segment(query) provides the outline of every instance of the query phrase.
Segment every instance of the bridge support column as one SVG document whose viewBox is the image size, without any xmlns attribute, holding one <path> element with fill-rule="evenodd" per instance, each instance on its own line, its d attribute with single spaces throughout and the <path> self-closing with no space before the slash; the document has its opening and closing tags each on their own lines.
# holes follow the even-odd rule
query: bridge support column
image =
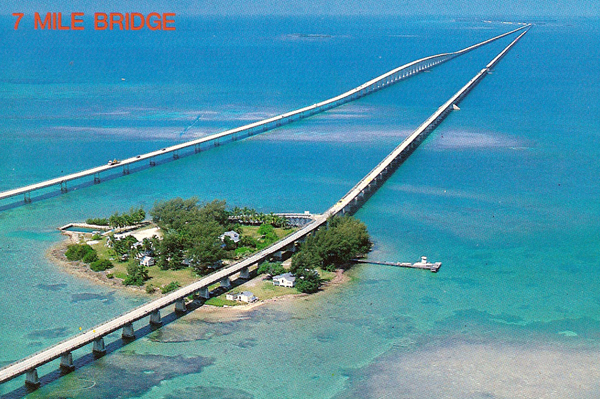
<svg viewBox="0 0 600 399">
<path fill-rule="evenodd" d="M 182 299 L 178 299 L 175 303 L 175 312 L 178 313 L 184 313 L 187 311 L 184 298 L 180 298 Z"/>
<path fill-rule="evenodd" d="M 61 181 L 60 185 L 61 187 L 61 191 L 62 193 L 66 193 L 68 190 L 67 186 L 67 182 L 65 181 Z"/>
<path fill-rule="evenodd" d="M 36 388 L 40 386 L 40 382 L 38 376 L 37 369 L 33 368 L 34 369 L 31 369 L 26 372 L 26 376 L 25 383 L 27 386 Z"/>
<path fill-rule="evenodd" d="M 123 326 L 122 337 L 124 339 L 134 339 L 135 337 L 135 333 L 133 325 L 133 323 L 129 322 L 131 323 L 128 323 Z"/>
<path fill-rule="evenodd" d="M 276 259 L 277 260 L 282 260 L 283 257 L 282 252 L 283 251 L 276 251 L 278 252 L 273 253 L 272 258 Z"/>
<path fill-rule="evenodd" d="M 149 165 L 152 167 L 156 165 L 156 163 L 154 159 L 152 159 L 149 161 Z"/>
<path fill-rule="evenodd" d="M 229 278 L 230 277 L 224 277 L 224 278 L 220 280 L 220 283 L 221 287 L 228 289 L 231 288 L 231 282 Z"/>
<path fill-rule="evenodd" d="M 129 170 L 129 165 L 124 165 L 123 168 L 123 175 L 127 175 L 131 172 Z"/>
<path fill-rule="evenodd" d="M 208 289 L 208 287 L 202 287 L 197 293 L 197 294 L 200 298 L 209 299 L 210 297 L 210 293 Z"/>
<path fill-rule="evenodd" d="M 31 201 L 30 192 L 26 192 L 25 194 L 24 192 L 24 203 L 31 203 Z"/>
<path fill-rule="evenodd" d="M 94 176 L 94 184 L 99 184 L 100 182 L 100 180 L 99 173 L 95 173 Z"/>
<path fill-rule="evenodd" d="M 101 337 L 96 339 L 93 342 L 93 346 L 92 351 L 95 356 L 102 356 L 106 354 L 106 350 L 103 338 Z"/>
<path fill-rule="evenodd" d="M 72 354 L 73 353 L 69 352 L 61 355 L 60 366 L 59 366 L 61 370 L 68 372 L 73 371 L 75 368 L 73 361 Z"/>
<path fill-rule="evenodd" d="M 155 310 L 151 313 L 150 317 L 150 319 L 149 321 L 150 325 L 158 326 L 162 325 L 162 322 L 160 312 L 159 310 Z"/>
<path fill-rule="evenodd" d="M 200 148 L 198 144 L 197 143 L 194 147 L 194 153 L 198 153 L 201 152 Z"/>
<path fill-rule="evenodd" d="M 174 151 L 173 154 L 173 159 L 175 160 L 179 159 L 179 156 L 177 151 Z"/>
<path fill-rule="evenodd" d="M 244 267 L 246 268 L 241 269 L 239 277 L 243 279 L 249 279 L 250 277 L 250 275 L 248 267 Z"/>
</svg>

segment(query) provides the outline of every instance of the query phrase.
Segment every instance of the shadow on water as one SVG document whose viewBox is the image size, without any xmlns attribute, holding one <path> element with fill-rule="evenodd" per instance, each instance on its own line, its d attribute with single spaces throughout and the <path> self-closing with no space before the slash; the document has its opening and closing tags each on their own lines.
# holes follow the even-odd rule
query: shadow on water
<svg viewBox="0 0 600 399">
<path fill-rule="evenodd" d="M 171 324 L 187 314 L 199 308 L 205 303 L 207 299 L 199 298 L 195 297 L 191 302 L 186 303 L 186 313 L 180 313 L 173 311 L 161 318 L 162 324 L 158 326 L 151 325 L 148 321 L 143 327 L 135 330 L 135 338 L 119 338 L 105 345 L 106 353 L 102 355 L 97 355 L 93 353 L 89 353 L 73 360 L 74 369 L 79 369 L 94 362 L 96 360 L 114 352 L 120 349 L 139 338 L 145 337 L 164 326 Z M 61 377 L 72 372 L 62 370 L 58 365 L 59 359 L 54 359 L 57 369 L 49 373 L 39 377 L 40 387 L 33 387 L 26 385 L 0 396 L 3 399 L 21 398 L 36 391 L 40 388 L 57 380 Z M 210 297 L 219 296 L 229 290 L 222 287 L 217 287 L 210 292 Z M 230 290 L 248 281 L 247 279 L 237 278 L 236 280 L 232 280 Z M 256 272 L 251 270 L 250 278 L 256 277 Z M 148 320 L 148 317 L 137 321 Z M 162 312 L 167 308 L 162 308 Z M 247 344 L 252 345 L 252 343 Z"/>
</svg>

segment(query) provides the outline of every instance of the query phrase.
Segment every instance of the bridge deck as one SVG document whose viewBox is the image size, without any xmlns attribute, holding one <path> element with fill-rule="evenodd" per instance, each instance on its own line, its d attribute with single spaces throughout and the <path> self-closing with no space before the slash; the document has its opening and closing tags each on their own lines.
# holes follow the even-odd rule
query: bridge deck
<svg viewBox="0 0 600 399">
<path fill-rule="evenodd" d="M 269 118 L 233 129 L 175 145 L 122 160 L 117 164 L 100 166 L 33 184 L 5 191 L 0 193 L 0 200 L 6 199 L 19 195 L 27 195 L 34 191 L 55 186 L 63 187 L 64 183 L 90 176 L 98 176 L 103 172 L 116 171 L 120 168 L 136 164 L 145 161 L 151 161 L 157 157 L 169 154 L 177 154 L 178 151 L 193 148 L 202 144 L 217 141 L 222 138 L 233 137 L 237 134 L 255 134 L 273 129 L 285 124 L 317 114 L 364 96 L 398 81 L 435 66 L 525 28 L 524 26 L 511 31 L 454 52 L 435 55 L 427 57 L 408 63 L 383 74 L 357 87 L 330 99 L 305 107 Z"/>
<path fill-rule="evenodd" d="M 529 29 L 529 24 L 526 30 L 515 39 L 483 69 L 435 112 L 381 162 L 352 188 L 344 197 L 324 213 L 316 216 L 314 221 L 299 230 L 257 253 L 243 260 L 203 278 L 196 282 L 172 292 L 160 298 L 138 307 L 126 313 L 75 336 L 0 369 L 0 383 L 5 382 L 36 368 L 65 354 L 89 344 L 133 322 L 141 319 L 202 289 L 239 272 L 243 269 L 258 263 L 302 239 L 326 223 L 329 216 L 347 212 L 352 208 L 353 202 L 369 191 L 369 187 L 378 188 L 377 184 L 370 186 L 381 177 L 385 179 L 388 170 L 394 162 L 409 154 L 414 147 L 436 126 L 447 116 L 453 105 L 459 102 L 502 58 L 521 38 Z"/>
</svg>

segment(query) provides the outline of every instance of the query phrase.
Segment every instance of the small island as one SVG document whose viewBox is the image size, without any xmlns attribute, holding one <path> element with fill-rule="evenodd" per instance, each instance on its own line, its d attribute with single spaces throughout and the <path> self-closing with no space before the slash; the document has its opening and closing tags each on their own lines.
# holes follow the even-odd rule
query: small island
<svg viewBox="0 0 600 399">
<path fill-rule="evenodd" d="M 72 243 L 53 252 L 53 257 L 63 261 L 66 265 L 78 268 L 97 281 L 117 286 L 126 286 L 148 294 L 165 294 L 265 248 L 296 230 L 285 217 L 273 214 L 264 214 L 248 208 L 233 208 L 228 210 L 225 201 L 216 200 L 200 205 L 197 198 L 184 199 L 176 198 L 171 200 L 157 202 L 149 213 L 151 220 L 146 220 L 146 212 L 141 208 L 133 208 L 123 214 L 116 213 L 107 218 L 91 218 L 86 221 L 86 229 L 61 228 L 63 232 L 71 237 Z M 352 264 L 352 260 L 369 252 L 372 245 L 365 224 L 350 216 L 336 216 L 329 219 L 327 225 L 309 237 L 295 250 L 263 263 L 254 271 L 258 277 L 228 291 L 219 286 L 209 287 L 212 297 L 205 304 L 220 306 L 232 306 L 289 295 L 318 292 L 327 281 L 336 280 Z"/>
</svg>

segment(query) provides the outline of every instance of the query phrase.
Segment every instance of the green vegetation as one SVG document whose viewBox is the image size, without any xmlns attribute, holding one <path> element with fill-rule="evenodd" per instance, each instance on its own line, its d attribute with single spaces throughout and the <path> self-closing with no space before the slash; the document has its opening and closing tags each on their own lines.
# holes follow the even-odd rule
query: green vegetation
<svg viewBox="0 0 600 399">
<path fill-rule="evenodd" d="M 127 265 L 127 275 L 122 283 L 125 285 L 133 285 L 140 286 L 144 285 L 145 281 L 149 279 L 148 271 L 146 266 L 132 262 Z"/>
<path fill-rule="evenodd" d="M 105 259 L 98 259 L 90 264 L 90 269 L 96 272 L 104 271 L 110 269 L 114 267 L 113 263 L 109 260 Z"/>
<path fill-rule="evenodd" d="M 109 220 L 106 218 L 90 218 L 86 219 L 86 221 L 87 224 L 103 226 L 109 226 Z"/>
<path fill-rule="evenodd" d="M 156 226 L 160 228 L 160 236 L 151 239 L 145 238 L 140 243 L 132 234 L 116 240 L 114 234 L 107 237 L 95 235 L 94 240 L 99 242 L 91 246 L 83 244 L 77 245 L 67 251 L 70 260 L 83 260 L 90 264 L 90 268 L 95 271 L 104 271 L 110 269 L 110 277 L 122 279 L 125 285 L 146 286 L 147 292 L 152 293 L 160 290 L 166 292 L 196 280 L 198 276 L 207 274 L 223 266 L 223 259 L 237 259 L 264 248 L 293 231 L 282 219 L 273 215 L 266 215 L 244 208 L 249 215 L 254 215 L 250 225 L 241 225 L 242 220 L 234 219 L 233 212 L 226 210 L 226 202 L 217 200 L 200 205 L 197 198 L 184 199 L 176 198 L 171 200 L 157 202 L 149 214 Z M 142 208 L 133 208 L 128 212 L 121 214 L 117 212 L 108 219 L 87 219 L 89 224 L 109 225 L 115 227 L 131 225 L 143 221 L 146 215 Z M 147 255 L 154 258 L 155 266 L 141 266 L 138 260 Z M 223 235 L 226 231 L 236 231 L 241 239 L 237 243 Z M 280 265 L 277 269 L 271 269 L 273 273 L 286 272 Z"/>
<path fill-rule="evenodd" d="M 146 216 L 145 211 L 141 208 L 134 208 L 132 207 L 129 212 L 127 212 L 120 214 L 116 212 L 108 218 L 90 218 L 86 219 L 86 223 L 89 224 L 102 226 L 119 227 L 131 226 L 140 223 L 144 220 Z"/>
<path fill-rule="evenodd" d="M 173 281 L 168 284 L 162 287 L 161 289 L 161 293 L 164 294 L 175 290 L 180 287 L 181 287 L 180 283 L 176 281 Z"/>
<path fill-rule="evenodd" d="M 285 273 L 286 269 L 282 266 L 281 262 L 263 262 L 259 267 L 257 271 L 258 274 L 268 274 L 272 276 L 274 276 Z"/>
<path fill-rule="evenodd" d="M 349 216 L 334 216 L 328 220 L 327 226 L 318 230 L 316 234 L 308 238 L 301 248 L 300 252 L 293 257 L 290 271 L 296 275 L 296 288 L 302 292 L 310 293 L 318 290 L 322 282 L 315 269 L 320 268 L 326 271 L 332 271 L 337 268 L 346 267 L 352 259 L 369 252 L 372 246 L 366 227 L 361 221 Z"/>
<path fill-rule="evenodd" d="M 117 212 L 109 217 L 108 221 L 111 227 L 121 227 L 134 225 L 140 223 L 145 219 L 146 215 L 144 210 L 140 207 L 141 208 L 131 208 L 129 212 L 121 214 L 121 215 Z"/>
<path fill-rule="evenodd" d="M 238 302 L 225 299 L 223 297 L 219 296 L 220 297 L 213 297 L 204 302 L 205 304 L 219 307 L 228 306 L 232 306 L 241 305 Z"/>
<path fill-rule="evenodd" d="M 86 263 L 90 263 L 97 260 L 97 255 L 95 250 L 90 246 L 86 244 L 73 244 L 68 246 L 68 248 L 65 254 L 66 258 L 71 261 L 75 261 L 82 260 Z"/>
<path fill-rule="evenodd" d="M 286 218 L 272 214 L 274 213 L 266 214 L 262 213 L 250 208 L 244 207 L 245 208 L 234 207 L 230 213 L 232 219 L 243 224 L 250 225 L 270 225 L 274 227 L 288 228 L 288 222 Z"/>
</svg>

